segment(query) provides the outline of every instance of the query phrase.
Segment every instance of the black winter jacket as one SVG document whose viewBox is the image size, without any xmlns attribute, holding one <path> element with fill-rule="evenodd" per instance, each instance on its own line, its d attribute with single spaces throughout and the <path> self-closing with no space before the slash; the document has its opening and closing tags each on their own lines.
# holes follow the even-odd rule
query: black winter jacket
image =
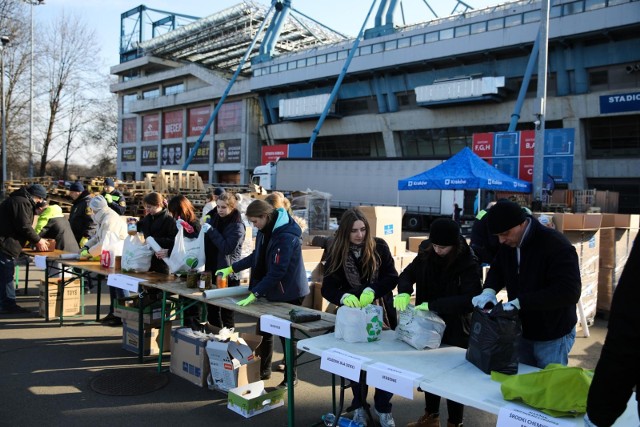
<svg viewBox="0 0 640 427">
<path fill-rule="evenodd" d="M 484 287 L 493 289 L 497 292 L 506 287 L 509 300 L 519 299 L 521 320 L 524 338 L 535 341 L 547 341 L 560 338 L 568 334 L 577 324 L 576 306 L 581 294 L 581 282 L 578 257 L 575 249 L 564 235 L 557 231 L 543 225 L 529 216 L 529 229 L 520 248 L 520 265 L 518 266 L 516 249 L 505 245 L 500 246 L 488 272 Z"/>
<path fill-rule="evenodd" d="M 163 209 L 155 215 L 146 215 L 138 222 L 137 227 L 138 232 L 142 232 L 146 240 L 149 237 L 153 237 L 158 244 L 164 249 L 169 249 L 169 255 L 173 247 L 177 231 L 176 222 L 166 209 Z M 169 266 L 162 260 L 152 255 L 150 271 L 169 274 Z"/>
<path fill-rule="evenodd" d="M 91 216 L 91 210 L 89 207 L 89 203 L 91 199 L 91 195 L 89 191 L 85 190 L 73 202 L 69 217 L 69 222 L 76 240 L 78 244 L 83 237 L 88 239 L 95 233 L 96 225 Z"/>
<path fill-rule="evenodd" d="M 79 252 L 80 250 L 78 243 L 76 240 L 69 222 L 65 217 L 57 217 L 53 218 L 50 218 L 47 223 L 39 233 L 42 238 L 54 239 L 56 243 L 56 249 L 58 249 L 70 252 Z"/>
<path fill-rule="evenodd" d="M 34 231 L 33 226 L 35 203 L 30 195 L 25 188 L 21 188 L 9 194 L 11 195 L 0 204 L 0 251 L 13 258 L 18 257 L 27 241 L 34 244 L 41 240 L 41 237 Z"/>
<path fill-rule="evenodd" d="M 428 240 L 421 243 L 417 257 L 406 267 L 400 275 L 398 283 L 398 293 L 406 293 L 411 295 L 416 284 L 416 305 L 428 302 L 429 310 L 435 312 L 445 321 L 446 327 L 443 336 L 442 343 L 467 349 L 471 314 L 473 310 L 471 299 L 480 293 L 482 289 L 480 268 L 476 258 L 464 239 L 460 237 L 460 251 L 449 267 L 445 267 L 445 260 L 437 255 L 433 250 L 431 244 Z"/>
<path fill-rule="evenodd" d="M 238 210 L 235 210 L 225 218 L 221 218 L 216 212 L 210 211 L 211 217 L 206 221 L 212 228 L 206 233 L 205 240 L 205 249 L 206 259 L 205 270 L 213 272 L 219 269 L 224 268 L 241 259 L 242 255 L 242 247 L 245 237 L 246 227 L 242 221 L 241 216 Z M 229 278 L 229 286 L 239 285 L 239 280 L 234 272 Z"/>
</svg>

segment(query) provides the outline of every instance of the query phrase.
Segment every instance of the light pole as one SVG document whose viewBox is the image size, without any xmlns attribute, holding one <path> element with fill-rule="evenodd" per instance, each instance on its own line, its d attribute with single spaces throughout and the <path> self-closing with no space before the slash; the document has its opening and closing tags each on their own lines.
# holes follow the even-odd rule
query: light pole
<svg viewBox="0 0 640 427">
<path fill-rule="evenodd" d="M 34 68 L 34 31 L 33 6 L 42 5 L 46 2 L 43 0 L 22 0 L 30 5 L 30 83 L 29 89 L 30 107 L 30 114 L 29 137 L 28 169 L 28 174 L 29 178 L 32 178 L 34 173 L 33 166 L 33 147 L 34 149 L 33 140 L 33 104 Z"/>
<path fill-rule="evenodd" d="M 4 67 L 4 47 L 10 42 L 10 38 L 6 36 L 1 36 L 0 39 L 1 43 L 0 54 L 0 79 L 1 77 L 0 86 L 1 94 L 0 98 L 1 108 L 1 133 L 2 155 L 2 183 L 0 189 L 0 199 L 4 201 L 5 195 L 5 189 L 7 177 L 6 169 L 7 165 L 6 131 L 6 110 L 5 99 L 4 80 L 5 76 Z"/>
</svg>

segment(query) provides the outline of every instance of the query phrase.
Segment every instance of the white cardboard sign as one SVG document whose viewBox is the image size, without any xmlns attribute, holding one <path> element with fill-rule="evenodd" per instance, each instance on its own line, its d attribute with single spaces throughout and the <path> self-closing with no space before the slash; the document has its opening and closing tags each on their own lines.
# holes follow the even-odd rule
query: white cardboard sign
<svg viewBox="0 0 640 427">
<path fill-rule="evenodd" d="M 35 255 L 34 257 L 34 261 L 35 267 L 45 269 L 47 268 L 47 256 L 41 255 Z"/>
<path fill-rule="evenodd" d="M 354 381 L 359 381 L 361 368 L 363 363 L 371 360 L 336 348 L 332 348 L 322 352 L 320 369 Z"/>
<path fill-rule="evenodd" d="M 536 410 L 515 405 L 509 404 L 500 409 L 497 421 L 496 427 L 520 427 L 525 426 L 548 427 L 564 427 L 575 426 L 576 424 L 574 420 L 555 418 Z"/>
<path fill-rule="evenodd" d="M 108 274 L 107 285 L 110 286 L 115 287 L 132 292 L 138 292 L 139 287 L 139 283 L 145 281 L 145 279 L 138 278 L 122 274 Z"/>
<path fill-rule="evenodd" d="M 404 397 L 409 399 L 413 399 L 414 381 L 422 376 L 417 373 L 397 368 L 390 365 L 378 362 L 371 365 L 367 368 L 367 384 L 375 387 Z"/>
<path fill-rule="evenodd" d="M 276 317 L 272 315 L 265 314 L 260 317 L 260 325 L 261 331 L 265 332 L 285 338 L 290 339 L 291 337 L 291 321 L 284 319 Z"/>
</svg>

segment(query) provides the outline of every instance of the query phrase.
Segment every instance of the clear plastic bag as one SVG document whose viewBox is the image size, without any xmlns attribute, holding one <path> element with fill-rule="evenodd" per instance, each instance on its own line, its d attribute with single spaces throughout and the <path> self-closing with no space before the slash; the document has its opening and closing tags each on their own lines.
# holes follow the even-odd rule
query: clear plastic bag
<svg viewBox="0 0 640 427">
<path fill-rule="evenodd" d="M 380 339 L 380 334 L 383 329 L 383 312 L 382 307 L 375 305 L 369 305 L 363 308 L 353 308 L 345 306 L 340 307 L 337 312 L 335 328 L 335 337 L 343 340 L 347 342 L 372 342 Z"/>
<path fill-rule="evenodd" d="M 397 339 L 405 342 L 415 348 L 421 350 L 427 348 L 435 349 L 440 346 L 443 334 L 446 327 L 445 322 L 433 311 L 416 310 L 413 306 L 409 306 L 405 311 L 398 311 L 398 325 L 396 329 L 396 333 Z"/>
</svg>

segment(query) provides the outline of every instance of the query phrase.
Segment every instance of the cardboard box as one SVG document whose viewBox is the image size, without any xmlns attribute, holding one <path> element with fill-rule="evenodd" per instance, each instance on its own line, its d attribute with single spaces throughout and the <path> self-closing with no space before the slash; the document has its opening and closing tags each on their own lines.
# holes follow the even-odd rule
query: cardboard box
<svg viewBox="0 0 640 427">
<path fill-rule="evenodd" d="M 131 323 L 137 323 L 139 320 L 139 311 L 136 300 L 126 300 L 122 303 L 116 299 L 114 303 L 114 315 Z M 143 324 L 159 327 L 161 318 L 161 302 L 158 301 L 145 307 L 143 311 Z M 173 304 L 169 303 L 167 305 L 167 313 L 169 314 L 173 312 Z"/>
<path fill-rule="evenodd" d="M 49 315 L 47 320 L 59 318 L 62 311 L 63 317 L 75 316 L 81 314 L 81 293 L 80 280 L 75 280 L 64 287 L 64 298 L 62 298 L 62 291 L 57 280 L 50 280 L 48 288 L 48 303 Z M 39 285 L 39 316 L 45 317 L 46 305 L 45 306 L 46 298 L 45 284 L 42 280 Z"/>
<path fill-rule="evenodd" d="M 285 389 L 281 388 L 275 388 L 265 389 L 263 380 L 252 383 L 229 390 L 227 408 L 247 418 L 266 412 L 270 410 L 284 405 L 284 399 Z"/>
<path fill-rule="evenodd" d="M 123 327 L 122 348 L 133 353 L 138 354 L 139 350 L 139 339 L 138 322 L 128 322 L 123 319 Z M 143 334 L 144 334 L 143 353 L 144 356 L 158 355 L 160 347 L 160 328 L 148 325 L 144 325 Z M 165 324 L 163 348 L 163 353 L 170 351 L 171 331 L 171 321 L 167 321 Z"/>
<path fill-rule="evenodd" d="M 210 370 L 209 362 L 206 349 L 207 338 L 197 334 L 190 328 L 178 328 L 171 331 L 170 347 L 171 355 L 170 372 L 202 388 L 206 383 Z"/>
<path fill-rule="evenodd" d="M 402 208 L 389 206 L 360 206 L 359 208 L 366 217 L 373 235 L 374 236 L 385 240 L 393 253 L 395 247 L 401 244 L 402 236 Z"/>
<path fill-rule="evenodd" d="M 303 307 L 309 308 L 313 308 L 314 304 L 314 291 L 313 286 L 314 288 L 314 283 L 311 281 L 309 281 L 309 288 L 310 292 L 304 298 L 301 305 Z"/>
<path fill-rule="evenodd" d="M 302 247 L 301 245 L 303 261 L 305 263 L 318 263 L 322 260 L 322 256 L 324 252 L 324 249 L 319 247 L 303 245 Z"/>
<path fill-rule="evenodd" d="M 409 251 L 417 253 L 420 245 L 423 241 L 428 239 L 428 236 L 416 236 L 412 237 L 408 237 L 408 249 Z"/>
<path fill-rule="evenodd" d="M 260 380 L 260 358 L 254 355 L 254 351 L 260 344 L 262 340 L 262 336 L 243 333 L 241 334 L 236 334 L 234 338 L 226 342 L 218 341 L 208 341 L 206 347 L 210 368 L 210 381 L 208 380 L 209 389 L 217 389 L 226 392 L 233 388 Z"/>
<path fill-rule="evenodd" d="M 619 228 L 637 229 L 640 228 L 640 215 L 636 214 L 614 214 L 614 227 Z"/>
<path fill-rule="evenodd" d="M 589 214 L 579 213 L 575 214 L 557 213 L 553 213 L 553 221 L 557 230 L 561 232 L 579 230 L 596 230 L 600 228 L 602 219 L 602 214 Z"/>
</svg>

